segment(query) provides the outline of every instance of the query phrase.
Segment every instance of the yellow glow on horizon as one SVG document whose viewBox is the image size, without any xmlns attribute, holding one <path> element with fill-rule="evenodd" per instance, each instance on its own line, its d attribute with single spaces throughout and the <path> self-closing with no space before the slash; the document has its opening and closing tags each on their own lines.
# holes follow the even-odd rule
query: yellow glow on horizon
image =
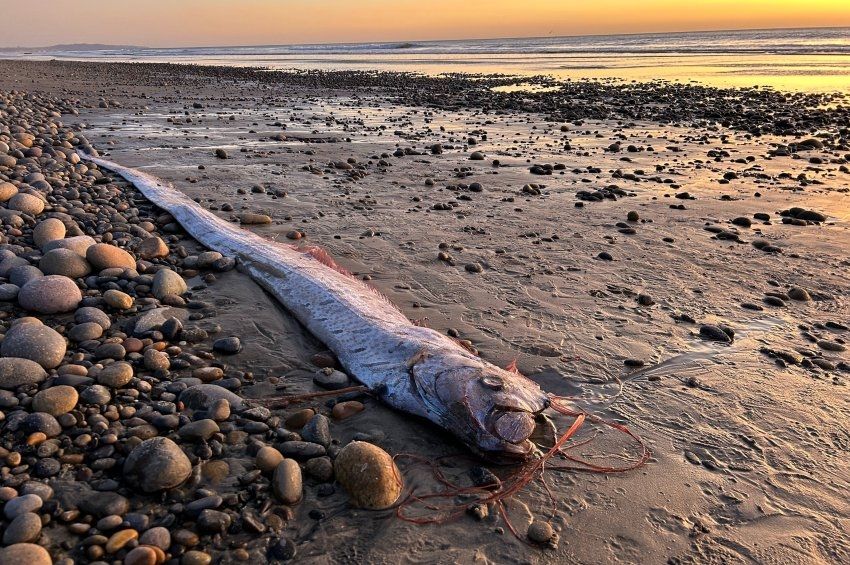
<svg viewBox="0 0 850 565">
<path fill-rule="evenodd" d="M 6 26 L 0 40 L 0 46 L 35 46 L 62 43 L 101 43 L 158 46 L 243 45 L 514 37 L 790 27 L 850 26 L 850 0 L 414 0 L 149 0 L 145 1 L 77 0 L 73 3 L 44 0 L 36 3 L 14 2 L 3 9 L 7 21 L 17 21 L 20 25 Z"/>
</svg>

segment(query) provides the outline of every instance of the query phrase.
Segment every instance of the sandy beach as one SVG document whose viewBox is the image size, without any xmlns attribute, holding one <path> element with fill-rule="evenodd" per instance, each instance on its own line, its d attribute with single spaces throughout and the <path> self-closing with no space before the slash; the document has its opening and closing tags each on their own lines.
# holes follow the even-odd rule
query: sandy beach
<svg viewBox="0 0 850 565">
<path fill-rule="evenodd" d="M 282 73 L 248 69 L 147 64 L 0 61 L 0 158 L 0 183 L 43 194 L 43 211 L 32 213 L 3 204 L 3 262 L 40 266 L 46 249 L 35 242 L 35 227 L 53 217 L 102 243 L 117 242 L 151 270 L 69 275 L 83 289 L 79 307 L 36 315 L 13 297 L 0 303 L 2 331 L 9 337 L 15 319 L 37 315 L 65 341 L 83 322 L 78 308 L 103 305 L 107 288 L 128 293 L 133 307 L 108 309 L 113 326 L 86 340 L 73 340 L 41 381 L 3 386 L 0 493 L 5 504 L 35 493 L 42 518 L 35 538 L 58 563 L 117 562 L 152 540 L 151 528 L 171 532 L 160 552 L 174 563 L 223 563 L 297 560 L 303 563 L 835 563 L 850 561 L 848 392 L 850 321 L 850 109 L 844 96 L 650 83 L 622 84 L 499 77 L 424 78 L 392 73 L 324 72 Z M 549 472 L 505 503 L 516 537 L 493 506 L 442 525 L 416 525 L 398 519 L 394 512 L 353 508 L 346 490 L 309 460 L 331 459 L 352 439 L 372 442 L 397 459 L 406 487 L 420 493 L 440 490 L 430 468 L 403 454 L 432 460 L 470 452 L 443 429 L 392 409 L 363 393 L 256 411 L 269 398 L 320 391 L 314 381 L 326 349 L 261 288 L 223 258 L 199 268 L 200 246 L 113 174 L 94 179 L 63 158 L 60 166 L 26 150 L 75 138 L 105 158 L 164 178 L 205 208 L 235 223 L 246 213 L 268 215 L 270 223 L 242 226 L 270 240 L 323 247 L 340 265 L 387 296 L 410 319 L 469 342 L 485 360 L 504 367 L 512 363 L 549 393 L 571 397 L 573 407 L 630 426 L 651 448 L 651 460 L 640 469 L 621 474 Z M 329 418 L 327 445 L 303 460 L 303 498 L 296 504 L 280 503 L 270 474 L 255 472 L 259 447 L 301 440 L 306 407 Z M 192 478 L 164 492 L 143 493 L 124 476 L 131 447 L 149 437 L 169 437 L 191 455 Z M 129 363 L 136 373 L 104 402 L 82 400 L 40 441 L 27 424 L 36 394 L 63 379 L 82 396 L 115 363 Z M 172 385 L 190 383 L 200 366 L 222 370 L 217 376 L 253 413 L 233 409 L 202 442 L 183 432 L 194 416 Z M 608 428 L 589 425 L 572 441 L 591 440 L 575 452 L 590 461 L 621 463 L 634 456 L 634 445 Z M 164 304 L 183 311 L 184 336 L 136 335 L 124 328 L 131 317 Z M 150 278 L 161 266 L 183 276 L 184 299 L 154 297 Z M 482 464 L 498 475 L 511 470 L 466 457 L 450 459 L 447 472 L 461 481 Z M 80 489 L 121 497 L 120 512 L 80 504 Z M 148 260 L 138 252 L 140 224 L 166 244 L 164 254 Z M 549 523 L 554 531 L 541 543 L 527 541 L 532 522 Z M 361 402 L 364 410 L 344 419 L 333 417 L 339 401 Z M 239 352 L 226 355 L 216 339 L 238 336 Z M 172 366 L 156 366 L 142 348 L 164 352 Z M 51 107 L 43 115 L 16 112 L 24 103 Z M 129 530 L 132 541 L 109 547 L 116 533 Z M 105 344 L 124 344 L 122 353 L 97 354 Z M 571 421 L 555 413 L 551 420 L 562 433 Z"/>
</svg>

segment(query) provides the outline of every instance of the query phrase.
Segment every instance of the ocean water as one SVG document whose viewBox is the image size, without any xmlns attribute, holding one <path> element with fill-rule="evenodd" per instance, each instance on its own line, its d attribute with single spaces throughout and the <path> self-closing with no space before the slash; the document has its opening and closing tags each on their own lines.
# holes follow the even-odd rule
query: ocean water
<svg viewBox="0 0 850 565">
<path fill-rule="evenodd" d="M 273 69 L 341 69 L 409 71 L 435 75 L 446 73 L 500 73 L 524 76 L 547 75 L 563 79 L 613 79 L 623 81 L 667 80 L 686 83 L 693 82 L 717 86 L 766 86 L 784 90 L 850 92 L 850 28 L 800 29 L 703 32 L 472 40 L 225 47 L 86 49 L 67 48 L 26 53 L 5 53 L 4 56 L 109 61 L 170 62 L 263 67 Z"/>
</svg>

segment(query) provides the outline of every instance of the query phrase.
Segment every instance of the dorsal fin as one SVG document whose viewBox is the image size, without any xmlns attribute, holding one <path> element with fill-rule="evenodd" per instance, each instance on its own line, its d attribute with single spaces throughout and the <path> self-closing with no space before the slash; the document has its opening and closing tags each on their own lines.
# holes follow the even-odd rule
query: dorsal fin
<svg viewBox="0 0 850 565">
<path fill-rule="evenodd" d="M 317 246 L 308 246 L 300 248 L 300 251 L 309 255 L 324 265 L 342 274 L 353 276 L 352 273 L 337 264 L 330 255 L 324 248 Z"/>
<path fill-rule="evenodd" d="M 517 367 L 517 360 L 515 357 L 505 368 L 505 370 L 520 376 L 524 376 L 522 374 Z"/>
<path fill-rule="evenodd" d="M 374 287 L 357 278 L 354 274 L 337 264 L 328 252 L 322 247 L 312 245 L 295 248 L 299 251 L 311 257 L 323 265 L 339 273 L 352 278 L 358 281 L 366 288 L 380 297 L 394 308 L 400 311 L 398 307 L 391 301 L 384 294 Z"/>
</svg>

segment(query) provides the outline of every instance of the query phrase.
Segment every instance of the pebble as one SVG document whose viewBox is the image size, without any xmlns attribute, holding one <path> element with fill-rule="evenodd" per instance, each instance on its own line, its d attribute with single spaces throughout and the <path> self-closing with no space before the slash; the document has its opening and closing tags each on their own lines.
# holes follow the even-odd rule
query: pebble
<svg viewBox="0 0 850 565">
<path fill-rule="evenodd" d="M 27 324 L 16 324 L 8 330 L 0 346 L 0 353 L 5 357 L 14 357 L 32 360 L 46 369 L 52 369 L 58 366 L 64 357 L 66 350 L 66 344 L 64 338 L 55 330 L 40 324 L 25 323 Z"/>
<path fill-rule="evenodd" d="M 231 414 L 231 409 L 229 401 L 223 397 L 214 401 L 211 405 L 208 411 L 208 414 L 211 419 L 217 422 L 222 422 L 227 420 Z"/>
<path fill-rule="evenodd" d="M 96 379 L 101 384 L 113 388 L 120 388 L 125 386 L 130 383 L 134 375 L 133 367 L 128 363 L 122 361 L 118 361 L 107 366 L 98 373 Z"/>
<path fill-rule="evenodd" d="M 218 339 L 213 343 L 213 350 L 220 353 L 227 354 L 235 354 L 242 350 L 242 345 L 240 340 L 238 337 L 232 336 Z"/>
<path fill-rule="evenodd" d="M 33 229 L 33 241 L 38 248 L 43 248 L 46 243 L 64 238 L 66 234 L 66 228 L 64 223 L 60 220 L 56 218 L 48 218 L 38 223 Z"/>
<path fill-rule="evenodd" d="M 141 545 L 128 552 L 123 561 L 124 565 L 157 565 L 158 561 L 158 554 L 154 548 Z"/>
<path fill-rule="evenodd" d="M 8 208 L 11 210 L 15 210 L 20 211 L 31 216 L 36 216 L 42 213 L 46 203 L 40 198 L 28 193 L 17 193 L 8 200 Z"/>
<path fill-rule="evenodd" d="M 346 401 L 335 404 L 332 410 L 332 416 L 338 420 L 343 420 L 355 415 L 365 409 L 365 406 L 361 403 L 357 401 Z"/>
<path fill-rule="evenodd" d="M 349 386 L 349 379 L 348 375 L 340 371 L 334 370 L 330 368 L 326 368 L 316 372 L 312 382 L 321 387 L 330 390 L 338 390 Z"/>
<path fill-rule="evenodd" d="M 166 243 L 160 238 L 155 236 L 144 239 L 136 249 L 137 252 L 142 259 L 148 260 L 167 257 L 169 254 L 169 249 Z"/>
<path fill-rule="evenodd" d="M 812 300 L 811 296 L 808 291 L 802 288 L 798 287 L 792 287 L 788 292 L 788 296 L 792 299 L 798 301 L 803 301 L 807 302 Z"/>
<path fill-rule="evenodd" d="M 276 449 L 270 446 L 263 446 L 258 451 L 255 457 L 255 467 L 265 473 L 269 473 L 275 470 L 284 459 L 283 455 Z"/>
<path fill-rule="evenodd" d="M 109 538 L 105 546 L 106 554 L 114 554 L 122 549 L 133 540 L 138 539 L 138 532 L 133 529 L 124 529 L 113 534 Z"/>
<path fill-rule="evenodd" d="M 111 326 L 111 320 L 105 312 L 99 309 L 92 307 L 82 307 L 77 310 L 74 315 L 74 321 L 79 324 L 90 322 L 94 322 L 101 326 L 104 330 L 108 330 Z"/>
<path fill-rule="evenodd" d="M 301 470 L 297 462 L 292 459 L 283 459 L 275 469 L 272 481 L 273 489 L 276 496 L 282 503 L 290 505 L 298 503 L 302 497 L 302 475 Z"/>
<path fill-rule="evenodd" d="M 67 333 L 70 340 L 77 342 L 82 342 L 99 339 L 103 334 L 103 328 L 95 322 L 86 322 L 75 326 Z"/>
<path fill-rule="evenodd" d="M 6 502 L 3 508 L 3 513 L 8 520 L 12 520 L 21 515 L 26 513 L 39 511 L 43 504 L 43 499 L 35 494 L 24 494 Z"/>
<path fill-rule="evenodd" d="M 167 296 L 173 295 L 178 296 L 185 294 L 188 290 L 188 286 L 182 276 L 175 272 L 169 269 L 160 269 L 154 277 L 152 291 L 155 297 L 162 300 Z"/>
<path fill-rule="evenodd" d="M 108 289 L 103 296 L 104 302 L 111 307 L 120 310 L 129 310 L 134 304 L 134 299 L 129 295 L 121 291 L 114 289 Z"/>
<path fill-rule="evenodd" d="M 549 543 L 552 539 L 554 535 L 554 531 L 549 523 L 537 520 L 536 520 L 529 526 L 527 534 L 530 541 L 541 544 Z"/>
<path fill-rule="evenodd" d="M 45 314 L 52 314 L 68 312 L 76 309 L 82 299 L 82 294 L 78 286 L 72 279 L 65 276 L 56 274 L 32 279 L 21 287 L 18 296 L 19 305 L 24 309 Z"/>
<path fill-rule="evenodd" d="M 124 464 L 123 472 L 126 478 L 135 479 L 143 490 L 150 493 L 173 488 L 183 483 L 191 474 L 192 466 L 190 461 L 177 444 L 168 438 L 160 437 L 145 440 L 131 451 Z"/>
<path fill-rule="evenodd" d="M 706 324 L 700 327 L 699 333 L 704 338 L 712 341 L 727 342 L 731 342 L 732 338 L 722 329 L 719 326 Z"/>
<path fill-rule="evenodd" d="M 141 544 L 159 547 L 160 549 L 167 550 L 171 545 L 171 535 L 168 529 L 164 527 L 154 527 L 145 531 L 141 536 L 139 540 Z"/>
<path fill-rule="evenodd" d="M 47 379 L 47 374 L 44 368 L 33 360 L 21 358 L 9 357 L 0 358 L 0 389 L 11 390 L 25 384 L 37 384 L 42 382 Z"/>
<path fill-rule="evenodd" d="M 79 398 L 79 395 L 74 387 L 65 385 L 56 385 L 38 392 L 33 399 L 32 406 L 35 411 L 42 412 L 55 416 L 59 416 L 67 413 L 71 411 L 75 408 Z"/>
<path fill-rule="evenodd" d="M 257 225 L 268 224 L 272 223 L 272 219 L 269 215 L 254 213 L 243 213 L 240 217 L 240 223 L 247 225 Z"/>
<path fill-rule="evenodd" d="M 0 550 L 0 563 L 12 565 L 16 565 L 20 564 L 27 565 L 52 565 L 53 563 L 49 553 L 45 549 L 38 545 L 27 543 L 16 543 Z"/>
<path fill-rule="evenodd" d="M 388 453 L 376 446 L 367 442 L 353 441 L 341 449 L 334 462 L 334 470 L 337 480 L 349 494 L 353 503 L 357 506 L 369 509 L 379 509 L 388 507 L 396 501 L 401 493 L 403 485 L 401 473 Z"/>
<path fill-rule="evenodd" d="M 328 418 L 321 414 L 315 414 L 303 428 L 300 434 L 305 441 L 321 445 L 326 448 L 330 445 L 331 437 Z"/>
<path fill-rule="evenodd" d="M 179 435 L 182 439 L 189 441 L 198 441 L 207 440 L 220 431 L 218 424 L 213 419 L 202 419 L 187 424 L 180 428 Z"/>
<path fill-rule="evenodd" d="M 45 253 L 39 262 L 39 268 L 45 275 L 59 275 L 73 279 L 85 277 L 91 272 L 91 267 L 85 259 L 73 251 L 68 249 L 58 248 Z"/>
<path fill-rule="evenodd" d="M 117 268 L 136 269 L 136 261 L 128 252 L 116 246 L 104 243 L 97 243 L 87 248 L 85 257 L 97 273 L 110 268 Z"/>
<path fill-rule="evenodd" d="M 181 565 L 209 565 L 213 558 L 208 554 L 202 551 L 192 550 L 185 553 L 181 559 Z"/>
<path fill-rule="evenodd" d="M 3 544 L 8 545 L 20 543 L 32 542 L 36 541 L 41 533 L 42 527 L 42 522 L 40 517 L 36 514 L 32 512 L 25 512 L 16 516 L 7 527 L 3 535 Z"/>
</svg>

